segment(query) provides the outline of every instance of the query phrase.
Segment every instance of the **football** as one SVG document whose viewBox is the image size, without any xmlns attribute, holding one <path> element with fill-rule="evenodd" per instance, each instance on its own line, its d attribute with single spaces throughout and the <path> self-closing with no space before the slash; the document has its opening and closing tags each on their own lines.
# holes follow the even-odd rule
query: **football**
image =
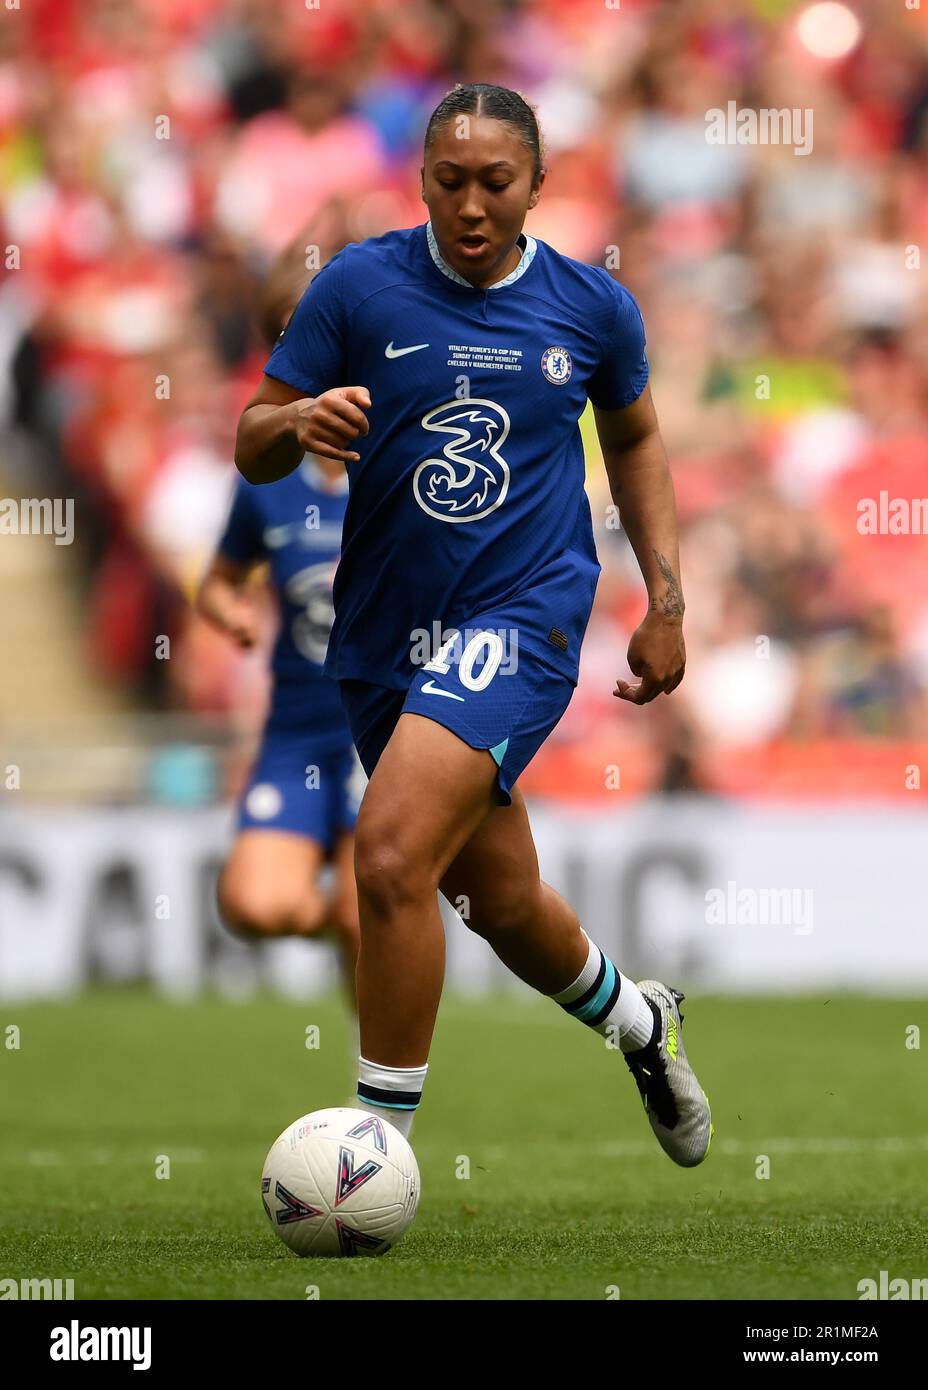
<svg viewBox="0 0 928 1390">
<path fill-rule="evenodd" d="M 292 1251 L 301 1256 L 380 1256 L 399 1241 L 415 1217 L 421 1185 L 416 1157 L 406 1138 L 392 1125 L 378 1116 L 353 1108 L 328 1108 L 306 1114 L 289 1125 L 270 1148 L 262 1175 L 262 1205 L 275 1232 Z"/>
</svg>

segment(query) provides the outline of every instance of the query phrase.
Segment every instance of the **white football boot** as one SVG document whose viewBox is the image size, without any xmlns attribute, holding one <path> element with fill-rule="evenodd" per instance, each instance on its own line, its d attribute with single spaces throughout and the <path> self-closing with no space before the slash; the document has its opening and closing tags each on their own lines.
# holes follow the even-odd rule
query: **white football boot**
<svg viewBox="0 0 928 1390">
<path fill-rule="evenodd" d="M 706 1158 L 714 1131 L 708 1098 L 702 1090 L 686 1057 L 682 1036 L 682 1019 L 678 1005 L 685 999 L 683 993 L 654 980 L 639 981 L 637 987 L 660 1012 L 661 1026 L 659 1036 L 648 1046 L 623 1054 L 640 1092 L 652 1128 L 661 1146 L 671 1159 L 682 1167 L 695 1167 Z"/>
</svg>

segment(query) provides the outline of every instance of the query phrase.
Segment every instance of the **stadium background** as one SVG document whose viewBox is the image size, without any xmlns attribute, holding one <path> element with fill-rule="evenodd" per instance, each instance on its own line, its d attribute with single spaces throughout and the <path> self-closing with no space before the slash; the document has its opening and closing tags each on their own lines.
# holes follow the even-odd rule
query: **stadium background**
<svg viewBox="0 0 928 1390">
<path fill-rule="evenodd" d="M 928 565 L 915 511 L 910 534 L 860 535 L 860 499 L 919 499 L 928 489 L 928 303 L 917 253 L 928 237 L 928 33 L 923 12 L 902 5 L 860 5 L 861 37 L 843 59 L 817 57 L 798 24 L 808 6 L 757 0 L 671 4 L 330 3 L 55 3 L 5 14 L 0 89 L 0 164 L 6 268 L 3 280 L 2 494 L 75 499 L 74 544 L 37 536 L 1 536 L 6 666 L 0 699 L 5 782 L 0 814 L 69 805 L 86 842 L 94 807 L 162 807 L 155 830 L 196 806 L 228 800 L 241 780 L 267 692 L 262 653 L 244 656 L 192 615 L 189 601 L 228 505 L 235 420 L 265 361 L 256 290 L 272 259 L 289 243 L 326 257 L 345 242 L 424 220 L 417 178 L 426 115 L 454 81 L 489 77 L 522 90 L 537 106 L 547 144 L 548 182 L 527 227 L 568 255 L 613 266 L 640 300 L 648 327 L 653 389 L 674 471 L 683 541 L 689 671 L 678 697 L 638 710 L 610 694 L 643 605 L 640 576 L 613 513 L 588 413 L 589 488 L 603 572 L 574 702 L 522 784 L 540 803 L 615 817 L 616 853 L 630 837 L 648 797 L 697 798 L 702 826 L 757 825 L 747 838 L 783 844 L 770 872 L 745 886 L 820 889 L 819 922 L 849 914 L 869 936 L 883 893 L 900 934 L 925 921 L 904 874 L 881 868 L 902 833 L 921 831 L 920 768 L 928 751 Z M 813 147 L 707 144 L 706 112 L 737 107 L 812 110 Z M 104 817 L 92 856 L 117 922 L 132 894 Z M 842 846 L 815 875 L 791 864 L 828 808 L 842 810 Z M 675 914 L 703 919 L 705 889 L 739 880 L 737 856 L 711 858 Z M 64 850 L 43 854 L 46 816 L 25 828 L 29 854 L 57 863 L 75 836 L 63 821 Z M 928 977 L 924 932 L 900 959 L 899 978 Z M 7 875 L 8 919 L 22 914 L 24 889 Z M 817 46 L 841 34 L 826 23 Z"/>
<path fill-rule="evenodd" d="M 31 1062 L 26 1048 L 4 1158 L 48 1151 L 50 1130 L 69 1115 L 83 1146 L 71 1177 L 94 1211 L 96 1150 L 85 1108 L 102 1117 L 104 1150 L 148 1151 L 128 1120 L 134 1095 L 171 1117 L 183 1144 L 228 1139 L 236 1117 L 249 1131 L 247 1170 L 298 1105 L 279 1032 L 335 980 L 328 948 L 302 942 L 251 948 L 224 936 L 211 905 L 237 790 L 267 698 L 261 654 L 244 656 L 203 626 L 189 607 L 234 482 L 234 425 L 265 359 L 256 290 L 273 257 L 287 245 L 323 248 L 424 221 L 417 170 L 427 114 L 456 80 L 512 85 L 538 106 L 549 176 L 526 228 L 567 255 L 607 263 L 639 299 L 647 328 L 655 400 L 674 471 L 681 528 L 689 660 L 684 684 L 643 710 L 612 699 L 644 590 L 609 499 L 588 417 L 588 483 L 603 571 L 575 701 L 524 780 L 545 870 L 623 966 L 716 994 L 716 1013 L 700 1004 L 703 1052 L 746 1114 L 744 1095 L 763 1092 L 781 1111 L 758 1115 L 755 1130 L 787 1135 L 785 1153 L 844 1153 L 846 1179 L 806 1167 L 816 1202 L 827 1187 L 848 1206 L 878 1183 L 912 1193 L 904 1163 L 926 1146 L 902 1030 L 918 1022 L 928 984 L 923 797 L 928 764 L 928 565 L 913 503 L 928 493 L 928 305 L 920 250 L 928 245 L 928 5 L 852 0 L 861 33 L 844 56 L 823 56 L 842 25 L 800 27 L 810 7 L 792 0 L 35 0 L 0 16 L 0 496 L 74 498 L 74 541 L 0 533 L 3 677 L 0 681 L 0 1021 L 34 1021 L 47 1050 Z M 480 943 L 450 921 L 449 1001 L 440 1055 L 456 1097 L 467 1085 L 449 1041 L 489 1066 L 537 1065 L 535 1013 L 513 992 L 529 1052 L 512 1062 L 512 1031 L 467 998 L 513 987 Z M 709 145 L 711 108 L 812 110 L 815 144 L 807 155 L 785 145 Z M 824 1120 L 806 1096 L 809 1057 L 840 1038 L 849 1089 Z M 148 985 L 177 998 L 218 992 L 256 1010 L 231 1020 L 212 996 L 169 1044 Z M 910 533 L 865 535 L 857 528 L 861 499 L 906 499 Z M 428 1159 L 452 1103 L 438 1071 L 419 1132 Z M 222 1046 L 237 1074 L 236 1098 L 189 1072 Z M 744 919 L 711 920 L 706 894 L 749 889 Z M 586 1201 L 560 1150 L 547 1150 L 564 1201 Z M 734 1076 L 730 1037 L 750 1035 L 759 1073 Z M 507 1142 L 505 1099 L 476 1103 L 498 1145 Z M 763 893 L 786 894 L 794 915 L 764 921 Z M 695 1296 L 739 1296 L 689 1267 Z M 673 1282 L 651 1265 L 638 1290 L 665 1297 Z M 753 1153 L 752 1140 L 722 1137 L 722 1161 Z M 777 1290 L 829 1289 L 811 1271 Z M 119 1292 L 122 1274 L 101 1272 L 96 1288 Z M 769 990 L 782 997 L 751 1005 L 733 996 Z M 796 1210 L 808 1193 L 799 1178 L 785 1189 Z M 866 1148 L 897 1135 L 895 1157 Z"/>
</svg>

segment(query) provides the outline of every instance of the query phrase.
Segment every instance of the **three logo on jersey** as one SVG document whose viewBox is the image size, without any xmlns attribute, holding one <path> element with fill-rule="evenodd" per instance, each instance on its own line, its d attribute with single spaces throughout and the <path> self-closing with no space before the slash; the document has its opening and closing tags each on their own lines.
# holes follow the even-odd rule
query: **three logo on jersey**
<svg viewBox="0 0 928 1390">
<path fill-rule="evenodd" d="M 320 667 L 325 660 L 328 643 L 335 617 L 332 596 L 332 588 L 337 561 L 331 560 L 303 569 L 290 577 L 283 588 L 288 601 L 301 609 L 290 627 L 293 641 L 300 654 Z"/>
<path fill-rule="evenodd" d="M 462 400 L 456 399 L 428 411 L 421 421 L 424 429 L 452 436 L 443 446 L 441 457 L 429 457 L 419 464 L 413 476 L 413 492 L 418 505 L 431 516 L 446 522 L 470 522 L 483 518 L 502 504 L 509 487 L 509 467 L 499 451 L 510 431 L 510 418 L 503 407 L 487 399 L 469 397 Z"/>
<path fill-rule="evenodd" d="M 449 523 L 466 523 L 482 519 L 498 508 L 507 496 L 510 476 L 509 468 L 500 451 L 510 429 L 510 418 L 503 406 L 486 398 L 468 397 L 450 401 L 428 411 L 421 422 L 424 429 L 452 436 L 443 446 L 440 457 L 430 457 L 419 464 L 413 476 L 413 494 L 418 505 L 430 516 Z M 550 346 L 542 355 L 540 365 L 545 378 L 554 385 L 566 385 L 572 373 L 572 362 L 569 351 L 561 346 Z M 396 348 L 392 339 L 385 349 L 385 357 L 394 359 L 429 348 L 429 342 Z"/>
</svg>

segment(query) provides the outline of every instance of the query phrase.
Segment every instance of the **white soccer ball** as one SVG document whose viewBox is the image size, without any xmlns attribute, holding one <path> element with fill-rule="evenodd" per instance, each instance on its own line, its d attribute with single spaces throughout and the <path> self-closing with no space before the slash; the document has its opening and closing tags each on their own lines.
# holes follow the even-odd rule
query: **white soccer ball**
<svg viewBox="0 0 928 1390">
<path fill-rule="evenodd" d="M 421 1188 L 417 1160 L 407 1140 L 392 1124 L 369 1112 L 351 1108 L 329 1108 L 308 1113 L 289 1125 L 270 1148 L 262 1175 L 262 1200 L 266 1214 L 279 1238 L 299 1256 L 379 1256 L 399 1241 L 415 1217 Z"/>
</svg>

